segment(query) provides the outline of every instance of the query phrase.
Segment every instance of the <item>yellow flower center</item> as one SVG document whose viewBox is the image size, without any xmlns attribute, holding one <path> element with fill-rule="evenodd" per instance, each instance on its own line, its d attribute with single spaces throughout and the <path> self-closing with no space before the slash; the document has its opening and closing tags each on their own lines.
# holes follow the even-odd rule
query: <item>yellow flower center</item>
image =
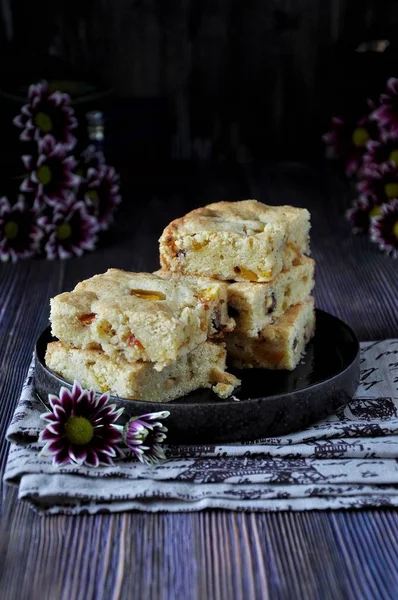
<svg viewBox="0 0 398 600">
<path fill-rule="evenodd" d="M 393 162 L 397 167 L 398 165 L 398 150 L 393 150 L 390 155 L 389 158 L 389 160 Z"/>
<path fill-rule="evenodd" d="M 393 228 L 393 232 L 396 238 L 398 239 L 398 221 L 397 221 L 394 226 Z"/>
<path fill-rule="evenodd" d="M 5 224 L 5 234 L 6 238 L 11 240 L 16 238 L 18 234 L 19 230 L 19 224 L 14 221 L 10 221 Z"/>
<path fill-rule="evenodd" d="M 50 168 L 46 165 L 42 165 L 37 171 L 37 176 L 39 180 L 43 185 L 47 185 L 51 180 L 52 175 L 51 172 Z"/>
<path fill-rule="evenodd" d="M 49 133 L 53 128 L 53 124 L 51 119 L 49 115 L 45 113 L 41 112 L 38 112 L 35 117 L 35 123 L 38 128 L 44 133 Z"/>
<path fill-rule="evenodd" d="M 98 194 L 96 190 L 89 190 L 91 191 L 87 192 L 87 196 L 89 197 L 91 201 L 95 203 L 98 202 L 99 196 L 98 198 Z"/>
<path fill-rule="evenodd" d="M 71 416 L 68 420 L 65 426 L 65 433 L 67 438 L 72 444 L 79 445 L 85 445 L 89 443 L 92 439 L 94 434 L 94 429 L 92 425 L 89 420 L 84 417 L 78 416 Z"/>
<path fill-rule="evenodd" d="M 364 147 L 370 138 L 368 131 L 363 127 L 357 127 L 353 132 L 352 136 L 352 140 L 354 145 L 359 148 Z"/>
<path fill-rule="evenodd" d="M 394 183 L 390 183 L 386 184 L 384 189 L 385 193 L 388 198 L 394 198 L 398 197 L 398 182 L 392 182 Z"/>
<path fill-rule="evenodd" d="M 375 206 L 369 213 L 370 218 L 373 218 L 381 215 L 382 214 L 381 207 L 379 206 Z"/>
<path fill-rule="evenodd" d="M 72 229 L 69 223 L 65 222 L 56 227 L 56 237 L 60 240 L 64 240 L 70 237 L 72 232 Z"/>
</svg>

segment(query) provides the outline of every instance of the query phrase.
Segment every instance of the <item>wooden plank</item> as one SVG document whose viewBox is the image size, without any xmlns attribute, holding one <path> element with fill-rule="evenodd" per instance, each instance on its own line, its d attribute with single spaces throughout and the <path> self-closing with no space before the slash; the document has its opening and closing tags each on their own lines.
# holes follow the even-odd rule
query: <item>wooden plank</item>
<svg viewBox="0 0 398 600">
<path fill-rule="evenodd" d="M 179 514 L 130 514 L 69 517 L 40 518 L 20 503 L 16 503 L 6 550 L 3 555 L 0 591 L 2 598 L 15 600 L 31 598 L 76 600 L 138 597 L 169 600 L 183 598 L 198 599 L 234 599 L 299 598 L 335 600 L 343 598 L 384 599 L 394 598 L 398 583 L 397 559 L 398 543 L 396 534 L 398 517 L 395 511 L 367 511 L 363 513 L 295 513 L 265 514 L 227 513 L 219 511 Z"/>
</svg>

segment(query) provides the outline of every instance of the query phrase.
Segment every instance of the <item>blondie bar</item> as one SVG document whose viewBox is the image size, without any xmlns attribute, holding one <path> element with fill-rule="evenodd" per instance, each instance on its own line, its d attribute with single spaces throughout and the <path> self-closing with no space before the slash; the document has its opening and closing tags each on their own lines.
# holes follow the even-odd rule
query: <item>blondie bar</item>
<svg viewBox="0 0 398 600">
<path fill-rule="evenodd" d="M 212 335 L 218 333 L 224 328 L 231 329 L 234 324 L 226 313 L 226 292 L 223 286 L 215 281 L 202 286 L 196 286 L 177 279 L 165 279 L 149 273 L 131 273 L 111 268 L 105 274 L 97 275 L 78 284 L 72 292 L 65 292 L 52 299 L 50 318 L 53 335 L 66 344 L 83 349 L 101 349 L 110 357 L 122 357 L 131 362 L 141 360 L 154 363 L 155 369 L 160 370 L 181 356 L 189 352 Z"/>
<path fill-rule="evenodd" d="M 208 276 L 223 280 L 269 282 L 282 270 L 289 268 L 298 260 L 301 255 L 309 252 L 310 213 L 306 210 L 289 206 L 268 206 L 253 199 L 237 202 L 220 202 L 197 209 L 170 223 L 164 231 L 160 239 L 160 260 L 163 269 L 187 275 L 197 275 Z"/>
<path fill-rule="evenodd" d="M 236 282 L 228 284 L 228 309 L 230 314 L 236 321 L 235 331 L 244 333 L 250 337 L 256 337 L 263 328 L 277 319 L 290 307 L 306 300 L 314 287 L 314 272 L 315 264 L 313 260 L 303 256 L 296 265 L 286 271 L 282 271 L 271 283 Z"/>
<path fill-rule="evenodd" d="M 235 329 L 235 320 L 229 315 L 228 302 L 228 283 L 223 281 L 217 281 L 210 278 L 198 276 L 186 276 L 160 269 L 153 274 L 165 279 L 179 280 L 197 289 L 201 298 L 205 298 L 210 294 L 211 297 L 215 298 L 217 302 L 217 306 L 213 308 L 210 324 L 209 337 L 213 338 L 222 336 L 225 333 Z"/>
<path fill-rule="evenodd" d="M 230 365 L 239 368 L 260 368 L 293 370 L 304 355 L 305 347 L 309 340 L 313 337 L 315 330 L 315 315 L 313 297 L 306 301 L 291 307 L 273 323 L 265 326 L 257 338 L 250 337 L 242 333 L 233 332 L 225 336 Z"/>
<path fill-rule="evenodd" d="M 120 357 L 114 360 L 110 358 L 100 350 L 85 350 L 70 347 L 60 342 L 53 342 L 48 345 L 45 358 L 47 366 L 56 373 L 68 381 L 78 380 L 83 387 L 92 388 L 98 392 L 108 392 L 119 397 L 152 401 L 168 401 L 182 396 L 200 388 L 210 388 L 222 398 L 228 397 L 240 383 L 238 379 L 225 371 L 226 353 L 224 345 L 206 341 L 159 372 L 154 369 L 152 363 L 139 361 L 131 363 Z"/>
</svg>

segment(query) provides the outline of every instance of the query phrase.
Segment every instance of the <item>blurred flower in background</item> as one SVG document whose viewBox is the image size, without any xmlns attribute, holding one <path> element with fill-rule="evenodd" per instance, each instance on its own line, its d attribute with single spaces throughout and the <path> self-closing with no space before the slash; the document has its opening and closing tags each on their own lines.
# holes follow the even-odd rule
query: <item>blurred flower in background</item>
<svg viewBox="0 0 398 600">
<path fill-rule="evenodd" d="M 384 204 L 381 209 L 381 214 L 372 219 L 370 232 L 372 240 L 378 243 L 381 248 L 395 258 L 398 258 L 398 200 L 396 198 L 388 204 Z"/>
<path fill-rule="evenodd" d="M 0 258 L 2 262 L 9 261 L 15 262 L 19 258 L 27 258 L 33 256 L 38 252 L 43 235 L 43 229 L 37 225 L 37 213 L 31 208 L 26 205 L 21 197 L 12 207 L 7 198 L 3 197 L 0 200 Z"/>
<path fill-rule="evenodd" d="M 346 215 L 348 219 L 352 224 L 354 233 L 368 233 L 370 229 L 372 218 L 373 218 L 381 214 L 381 205 L 376 203 L 372 197 L 361 196 L 353 202 L 351 208 L 347 211 Z"/>
<path fill-rule="evenodd" d="M 61 144 L 57 144 L 52 136 L 48 135 L 38 142 L 38 154 L 33 156 L 23 156 L 22 158 L 24 165 L 28 172 L 28 175 L 22 184 L 20 188 L 22 192 L 31 192 L 35 194 L 36 199 L 40 199 L 51 206 L 57 206 L 66 201 L 69 190 L 76 188 L 79 182 L 79 177 L 72 172 L 76 166 L 76 162 L 73 156 L 67 156 L 67 148 Z"/>
<path fill-rule="evenodd" d="M 47 258 L 51 260 L 59 258 L 64 259 L 75 256 L 79 257 L 86 251 L 91 251 L 95 249 L 97 241 L 98 224 L 96 219 L 91 215 L 88 214 L 85 204 L 80 201 L 76 201 L 72 195 L 68 205 L 56 207 L 51 219 L 44 217 L 39 221 L 41 225 L 46 233 L 46 242 L 44 248 Z"/>
<path fill-rule="evenodd" d="M 328 158 L 333 158 L 342 159 L 344 163 L 346 175 L 349 177 L 353 176 L 360 171 L 363 157 L 366 151 L 368 142 L 379 139 L 379 130 L 377 124 L 366 115 L 357 121 L 346 120 L 340 117 L 333 117 L 331 130 L 323 136 L 323 140 L 327 146 L 327 154 Z M 373 107 L 372 103 L 369 107 Z"/>
<path fill-rule="evenodd" d="M 72 150 L 77 142 L 74 136 L 73 138 L 72 132 L 77 126 L 77 120 L 74 116 L 74 112 L 70 105 L 70 99 L 69 95 L 59 91 L 51 92 L 47 83 L 43 82 L 29 87 L 28 98 L 29 102 L 22 107 L 20 115 L 14 118 L 13 123 L 22 130 L 20 137 L 21 141 L 39 140 L 47 135 L 51 135 L 56 143 L 61 143 L 67 150 Z"/>
<path fill-rule="evenodd" d="M 395 135 L 398 135 L 398 78 L 390 78 L 387 83 L 387 93 L 380 95 L 380 106 L 373 111 L 371 118 L 377 121 L 382 130 Z"/>
<path fill-rule="evenodd" d="M 121 201 L 119 193 L 119 177 L 116 173 L 114 168 L 107 165 L 103 165 L 96 174 L 96 179 L 92 181 L 91 186 L 87 188 L 85 195 L 86 204 L 89 212 L 94 215 L 98 222 L 99 229 L 104 231 L 108 229 L 112 221 L 114 212 Z"/>
<path fill-rule="evenodd" d="M 373 165 L 363 174 L 363 178 L 358 182 L 357 187 L 361 195 L 370 196 L 378 204 L 383 204 L 398 196 L 398 170 L 395 164 L 385 163 L 379 166 Z"/>
<path fill-rule="evenodd" d="M 371 239 L 378 244 L 380 248 L 395 258 L 398 254 L 398 223 L 397 219 L 398 207 L 398 79 L 389 78 L 386 93 L 381 94 L 378 105 L 368 100 L 369 114 L 354 122 L 338 117 L 333 117 L 331 130 L 322 137 L 327 147 L 327 158 L 339 158 L 344 163 L 346 175 L 354 181 L 357 194 L 346 214 L 353 227 L 353 232 L 369 234 Z"/>
<path fill-rule="evenodd" d="M 365 175 L 368 173 L 384 164 L 398 166 L 398 135 L 384 134 L 381 140 L 372 140 L 367 143 L 366 150 L 363 156 L 363 174 Z"/>
<path fill-rule="evenodd" d="M 81 255 L 96 248 L 99 232 L 107 230 L 112 222 L 114 213 L 121 201 L 119 177 L 114 168 L 106 164 L 104 154 L 93 145 L 88 146 L 77 159 L 71 153 L 78 141 L 72 134 L 78 123 L 71 108 L 69 95 L 58 91 L 51 92 L 47 82 L 29 86 L 28 103 L 22 107 L 21 112 L 12 122 L 21 129 L 20 140 L 31 143 L 31 153 L 21 157 L 27 172 L 20 187 L 20 193 L 14 202 L 6 198 L 0 198 L 0 257 L 3 261 L 42 255 L 49 259 L 64 259 Z"/>
</svg>

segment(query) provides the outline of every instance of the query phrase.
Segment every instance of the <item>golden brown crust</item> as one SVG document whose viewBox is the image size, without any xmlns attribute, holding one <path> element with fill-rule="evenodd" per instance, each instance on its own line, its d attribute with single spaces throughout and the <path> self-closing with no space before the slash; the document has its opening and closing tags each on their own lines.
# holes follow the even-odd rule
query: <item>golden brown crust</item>
<svg viewBox="0 0 398 600">
<path fill-rule="evenodd" d="M 221 280 L 266 282 L 271 280 L 284 268 L 289 268 L 298 257 L 309 252 L 309 211 L 289 206 L 271 207 L 252 199 L 238 202 L 220 202 L 196 209 L 169 224 L 160 238 L 160 261 L 163 268 L 180 274 L 209 276 Z"/>
<path fill-rule="evenodd" d="M 300 217 L 307 221 L 311 218 L 307 209 L 293 207 L 288 205 L 275 207 L 267 205 L 256 200 L 245 200 L 236 202 L 227 202 L 223 201 L 198 208 L 171 222 L 165 229 L 162 236 L 166 245 L 171 245 L 177 233 L 197 233 L 203 231 L 229 231 L 243 235 L 261 233 L 266 225 L 282 226 L 287 222 Z"/>
</svg>

